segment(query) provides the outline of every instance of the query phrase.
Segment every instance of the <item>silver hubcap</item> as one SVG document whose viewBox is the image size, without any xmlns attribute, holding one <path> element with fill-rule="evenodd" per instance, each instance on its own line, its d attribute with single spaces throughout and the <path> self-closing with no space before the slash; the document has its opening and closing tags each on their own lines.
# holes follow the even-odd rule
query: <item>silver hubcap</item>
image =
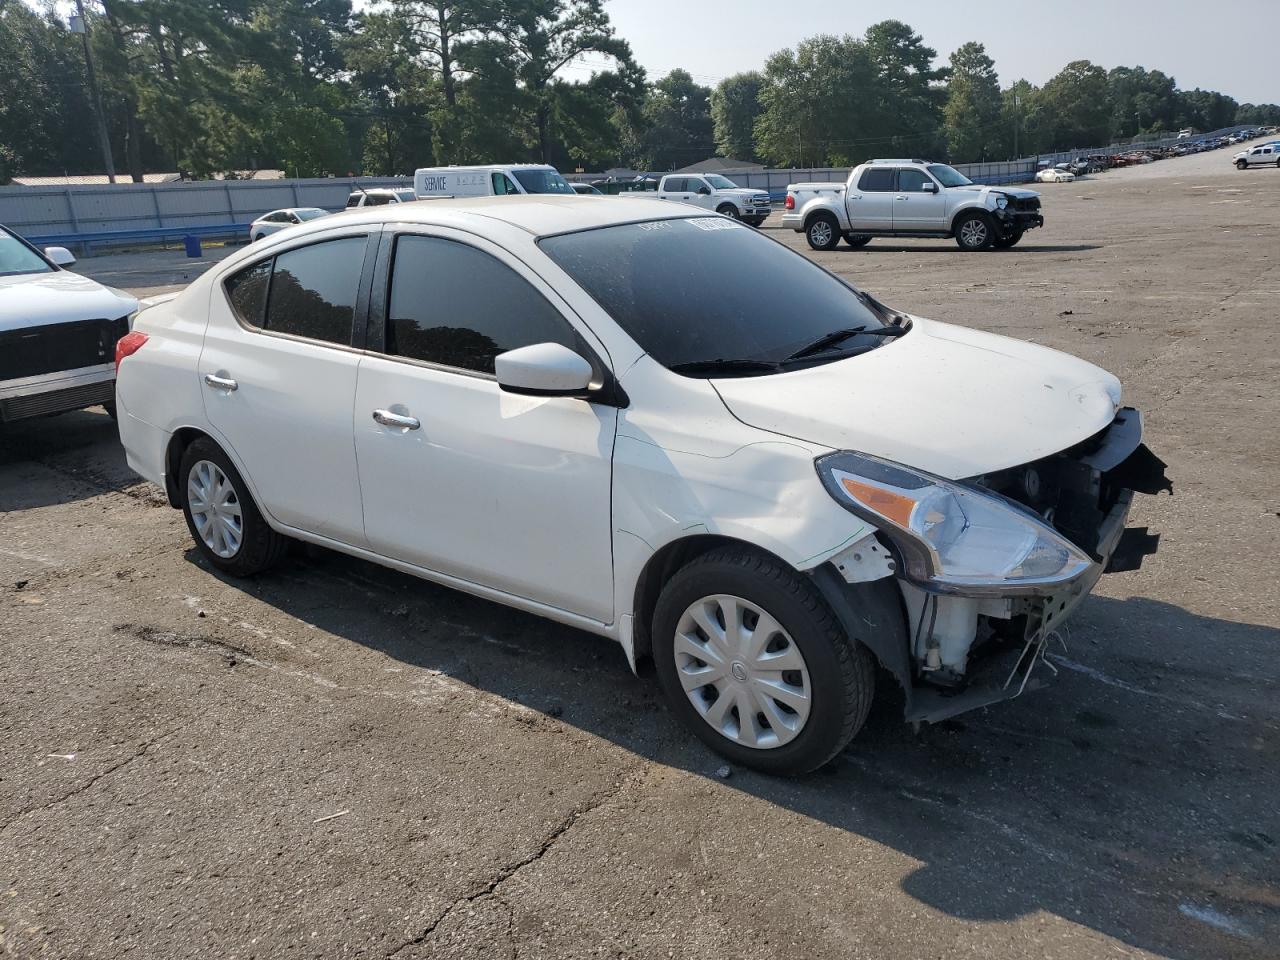
<svg viewBox="0 0 1280 960">
<path fill-rule="evenodd" d="M 810 237 L 815 246 L 825 246 L 830 243 L 833 235 L 833 229 L 827 221 L 819 221 L 810 226 Z"/>
<path fill-rule="evenodd" d="M 987 237 L 987 228 L 981 220 L 972 219 L 965 222 L 961 228 L 961 237 L 966 246 L 979 246 L 985 242 Z"/>
<path fill-rule="evenodd" d="M 219 557 L 226 559 L 234 557 L 240 548 L 243 535 L 243 520 L 240 501 L 233 484 L 217 464 L 202 459 L 192 466 L 188 479 L 188 504 L 197 532 L 204 544 Z"/>
<path fill-rule="evenodd" d="M 800 650 L 779 623 L 758 605 L 733 595 L 710 595 L 695 602 L 684 612 L 677 626 L 674 647 L 676 672 L 690 701 L 705 721 L 724 737 L 743 746 L 759 749 L 777 748 L 791 741 L 802 731 L 810 713 L 812 688 L 806 664 Z"/>
</svg>

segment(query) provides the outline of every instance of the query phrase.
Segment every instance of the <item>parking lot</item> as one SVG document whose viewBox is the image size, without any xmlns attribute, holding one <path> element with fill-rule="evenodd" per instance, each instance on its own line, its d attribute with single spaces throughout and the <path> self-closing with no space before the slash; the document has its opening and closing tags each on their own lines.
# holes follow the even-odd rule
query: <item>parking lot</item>
<svg viewBox="0 0 1280 960">
<path fill-rule="evenodd" d="M 590 636 L 336 554 L 301 548 L 277 571 L 248 583 L 223 579 L 198 557 L 180 514 L 128 470 L 110 418 L 92 410 L 0 430 L 0 957 L 611 957 L 910 958 L 1275 957 L 1280 931 L 1280 297 L 1280 169 L 1237 171 L 1215 152 L 1039 187 L 1047 223 L 1011 251 L 964 255 L 951 241 L 890 241 L 810 255 L 895 307 L 1060 348 L 1111 369 L 1146 417 L 1148 445 L 1168 463 L 1176 495 L 1140 498 L 1131 521 L 1163 538 L 1141 571 L 1106 576 L 1073 622 L 1049 689 L 913 732 L 887 697 L 854 743 L 828 769 L 796 781 L 729 769 L 675 723 L 653 682 L 633 678 L 621 650 Z M 227 251 L 213 249 L 198 263 L 175 251 L 87 258 L 77 270 L 142 295 L 176 289 Z M 769 233 L 808 254 L 800 234 Z"/>
</svg>

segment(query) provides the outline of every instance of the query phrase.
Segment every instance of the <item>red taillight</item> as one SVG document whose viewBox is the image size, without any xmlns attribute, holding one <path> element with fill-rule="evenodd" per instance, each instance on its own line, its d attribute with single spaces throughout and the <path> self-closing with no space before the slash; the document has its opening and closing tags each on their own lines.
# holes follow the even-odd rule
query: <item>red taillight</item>
<svg viewBox="0 0 1280 960">
<path fill-rule="evenodd" d="M 117 341 L 115 349 L 115 367 L 117 374 L 122 360 L 136 352 L 148 341 L 148 335 L 132 330 Z"/>
<path fill-rule="evenodd" d="M 784 207 L 788 210 L 794 210 L 795 206 L 795 200 L 794 195 L 788 194 L 785 199 Z"/>
</svg>

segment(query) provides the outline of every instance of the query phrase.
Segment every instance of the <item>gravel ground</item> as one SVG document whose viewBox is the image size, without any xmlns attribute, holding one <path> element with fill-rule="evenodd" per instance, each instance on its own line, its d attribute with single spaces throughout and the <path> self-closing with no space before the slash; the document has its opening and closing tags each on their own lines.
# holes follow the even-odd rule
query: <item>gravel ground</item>
<svg viewBox="0 0 1280 960">
<path fill-rule="evenodd" d="M 110 420 L 92 411 L 7 428 L 0 446 L 0 956 L 77 958 L 514 957 L 1062 958 L 1156 956 L 1211 960 L 1274 957 L 1280 932 L 1280 586 L 1280 354 L 1274 309 L 1280 292 L 1280 170 L 1234 171 L 1222 151 L 1042 188 L 1048 224 L 1013 251 L 965 256 L 950 242 L 890 242 L 814 255 L 894 306 L 1059 347 L 1112 369 L 1147 417 L 1149 443 L 1170 465 L 1177 496 L 1140 499 L 1133 522 L 1162 534 L 1161 551 L 1140 571 L 1107 577 L 1079 613 L 1049 689 L 915 733 L 884 703 L 846 753 L 819 775 L 788 781 L 732 770 L 675 725 L 652 683 L 631 677 L 621 652 L 604 641 L 337 555 L 308 550 L 254 582 L 229 582 L 200 562 L 178 513 L 127 469 Z M 172 288 L 206 265 L 172 252 L 87 259 L 83 272 L 144 294 Z"/>
</svg>

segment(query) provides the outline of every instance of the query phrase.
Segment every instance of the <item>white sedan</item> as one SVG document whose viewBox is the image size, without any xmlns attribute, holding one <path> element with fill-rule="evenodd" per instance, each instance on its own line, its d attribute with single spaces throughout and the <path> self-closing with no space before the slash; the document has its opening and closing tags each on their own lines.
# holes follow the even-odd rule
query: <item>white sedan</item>
<svg viewBox="0 0 1280 960">
<path fill-rule="evenodd" d="M 1037 172 L 1035 178 L 1036 182 L 1046 183 L 1073 182 L 1076 178 L 1074 174 L 1070 171 L 1056 168 L 1047 168 Z"/>
<path fill-rule="evenodd" d="M 329 215 L 325 209 L 313 208 L 286 208 L 270 212 L 258 218 L 251 223 L 249 229 L 251 243 L 255 242 L 280 230 Z"/>
<path fill-rule="evenodd" d="M 0 226 L 0 423 L 101 405 L 114 414 L 114 353 L 119 339 L 126 334 L 139 302 L 134 297 L 63 269 L 76 261 L 65 247 L 37 248 Z"/>
<path fill-rule="evenodd" d="M 1162 464 L 1141 442 L 1141 415 L 1120 405 L 1120 383 L 1102 369 L 1051 349 L 895 312 L 794 251 L 729 218 L 658 200 L 536 196 L 489 198 L 372 208 L 305 225 L 233 254 L 168 303 L 144 311 L 119 351 L 120 433 L 132 468 L 164 488 L 209 564 L 228 575 L 252 576 L 282 559 L 291 538 L 325 546 L 615 640 L 633 665 L 650 660 L 672 710 L 706 743 L 736 762 L 784 775 L 811 770 L 833 758 L 862 725 L 871 703 L 878 661 L 902 689 L 909 721 L 936 720 L 1018 694 L 1060 622 L 1091 589 L 1116 551 L 1134 492 L 1164 487 Z M 1123 551 L 1130 569 L 1150 547 Z M 999 676 L 993 686 L 978 680 L 984 665 Z M 723 276 L 751 277 L 751 283 L 707 283 Z M 1017 666 L 990 661 L 1003 650 Z"/>
</svg>

